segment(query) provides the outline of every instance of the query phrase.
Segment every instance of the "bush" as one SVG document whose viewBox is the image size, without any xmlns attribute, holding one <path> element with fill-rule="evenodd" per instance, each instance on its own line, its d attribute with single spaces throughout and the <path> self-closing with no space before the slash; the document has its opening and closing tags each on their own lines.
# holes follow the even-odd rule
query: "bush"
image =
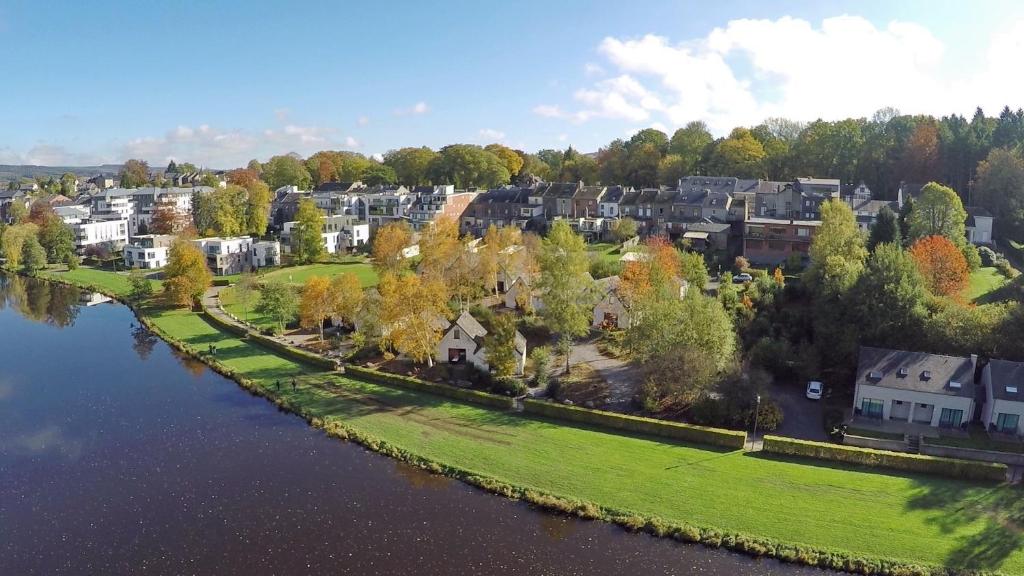
<svg viewBox="0 0 1024 576">
<path fill-rule="evenodd" d="M 547 402 L 528 399 L 524 401 L 525 411 L 551 418 L 601 426 L 621 430 L 670 438 L 697 443 L 716 445 L 736 449 L 742 449 L 746 441 L 746 433 L 633 416 L 563 405 Z"/>
<path fill-rule="evenodd" d="M 356 366 L 346 366 L 345 373 L 355 378 L 429 393 L 500 409 L 511 409 L 514 405 L 514 400 L 508 397 L 491 394 L 474 390 L 468 390 L 441 384 L 432 383 L 410 377 L 387 373 Z"/>
<path fill-rule="evenodd" d="M 992 249 L 986 246 L 981 246 L 978 250 L 979 255 L 982 265 L 988 267 L 995 266 L 997 262 L 1002 258 Z"/>
<path fill-rule="evenodd" d="M 282 334 L 282 329 L 277 325 L 272 325 L 274 326 L 265 327 L 259 331 L 261 334 L 269 336 L 278 336 Z"/>
<path fill-rule="evenodd" d="M 590 263 L 590 274 L 595 279 L 599 279 L 617 275 L 620 274 L 622 267 L 620 262 L 607 260 L 606 259 L 596 258 Z"/>
<path fill-rule="evenodd" d="M 965 243 L 961 250 L 962 253 L 968 265 L 969 270 L 974 271 L 981 267 L 982 261 L 977 247 L 970 243 Z"/>
<path fill-rule="evenodd" d="M 491 391 L 497 394 L 502 394 L 508 396 L 517 397 L 526 393 L 528 389 L 526 385 L 520 379 L 513 377 L 498 377 L 492 379 L 491 387 Z"/>
<path fill-rule="evenodd" d="M 547 388 L 551 380 L 550 376 L 551 366 L 551 351 L 549 346 L 539 346 L 532 349 L 529 355 L 530 365 L 533 372 L 533 380 L 536 386 L 543 388 Z"/>
<path fill-rule="evenodd" d="M 891 452 L 771 436 L 764 436 L 764 452 L 770 453 L 842 462 L 872 467 L 884 468 L 963 479 L 1001 482 L 1006 479 L 1007 465 L 982 462 Z"/>
<path fill-rule="evenodd" d="M 230 285 L 230 280 L 227 278 L 215 278 L 212 282 L 212 286 L 221 287 L 225 287 Z"/>
<path fill-rule="evenodd" d="M 996 262 L 995 266 L 1002 275 L 1011 280 L 1017 278 L 1021 273 L 1016 269 L 1007 260 L 1003 259 Z"/>
</svg>

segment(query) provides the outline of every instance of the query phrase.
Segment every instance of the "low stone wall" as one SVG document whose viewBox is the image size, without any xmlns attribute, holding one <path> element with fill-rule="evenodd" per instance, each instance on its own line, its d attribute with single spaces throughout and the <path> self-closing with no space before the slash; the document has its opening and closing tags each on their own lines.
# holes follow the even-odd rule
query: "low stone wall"
<svg viewBox="0 0 1024 576">
<path fill-rule="evenodd" d="M 909 452 L 909 447 L 906 442 L 901 440 L 883 439 L 862 436 L 850 435 L 848 434 L 843 437 L 843 444 L 857 447 L 900 452 Z"/>
<path fill-rule="evenodd" d="M 972 460 L 1001 463 L 1013 466 L 1024 466 L 1024 454 L 981 450 L 932 444 L 927 443 L 925 438 L 920 445 L 920 453 L 933 456 Z"/>
</svg>

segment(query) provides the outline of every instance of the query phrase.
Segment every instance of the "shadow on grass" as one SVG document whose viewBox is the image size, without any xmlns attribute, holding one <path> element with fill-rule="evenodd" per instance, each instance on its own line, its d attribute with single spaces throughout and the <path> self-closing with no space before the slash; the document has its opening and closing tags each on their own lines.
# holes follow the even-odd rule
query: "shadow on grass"
<svg viewBox="0 0 1024 576">
<path fill-rule="evenodd" d="M 1018 300 L 1024 299 L 1024 274 L 1012 280 L 1009 280 L 1000 287 L 984 294 L 974 300 L 974 303 L 979 305 Z"/>
</svg>

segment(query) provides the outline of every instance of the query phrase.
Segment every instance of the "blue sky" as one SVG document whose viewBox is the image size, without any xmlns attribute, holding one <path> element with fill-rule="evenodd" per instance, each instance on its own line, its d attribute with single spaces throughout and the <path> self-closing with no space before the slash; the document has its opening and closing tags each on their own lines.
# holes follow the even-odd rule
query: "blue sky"
<svg viewBox="0 0 1024 576">
<path fill-rule="evenodd" d="M 0 163 L 86 164 L 140 156 L 158 165 L 171 158 L 227 168 L 280 153 L 350 148 L 371 155 L 401 146 L 500 142 L 526 150 L 573 145 L 585 152 L 648 125 L 670 131 L 690 120 L 705 120 L 717 134 L 777 114 L 804 120 L 866 115 L 888 103 L 907 113 L 970 113 L 977 104 L 994 114 L 1001 105 L 1024 106 L 1024 82 L 1015 72 L 1024 53 L 1024 2 L 657 2 L 644 0 L 597 2 L 360 2 L 182 1 L 152 2 L 0 0 L 0 65 L 8 84 L 0 96 Z"/>
</svg>

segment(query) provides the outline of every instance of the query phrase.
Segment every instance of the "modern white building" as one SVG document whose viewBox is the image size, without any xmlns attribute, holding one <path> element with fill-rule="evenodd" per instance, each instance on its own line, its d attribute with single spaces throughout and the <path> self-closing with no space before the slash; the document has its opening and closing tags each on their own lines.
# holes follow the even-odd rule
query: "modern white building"
<svg viewBox="0 0 1024 576">
<path fill-rule="evenodd" d="M 277 241 L 255 241 L 251 247 L 251 263 L 253 267 L 258 268 L 277 266 L 281 264 L 280 253 L 281 255 L 281 244 Z"/>
<path fill-rule="evenodd" d="M 249 236 L 240 236 L 227 238 L 211 237 L 193 240 L 194 244 L 200 248 L 206 256 L 207 265 L 215 275 L 225 275 L 236 274 L 257 269 L 262 267 L 280 265 L 280 244 L 275 241 L 261 241 L 255 240 Z"/>
<path fill-rule="evenodd" d="M 346 252 L 368 244 L 370 236 L 370 228 L 369 224 L 352 215 L 336 215 L 322 217 L 322 238 L 326 252 L 330 254 Z M 291 250 L 291 233 L 298 222 L 292 221 L 283 224 L 282 238 L 285 242 L 286 249 Z"/>
<path fill-rule="evenodd" d="M 91 219 L 83 220 L 71 225 L 74 235 L 76 248 L 80 251 L 90 246 L 99 245 L 106 245 L 113 249 L 120 249 L 128 240 L 128 219 L 109 220 Z"/>
<path fill-rule="evenodd" d="M 993 216 L 989 211 L 981 207 L 967 207 L 966 232 L 968 241 L 977 245 L 987 245 L 992 243 L 993 235 Z"/>
<path fill-rule="evenodd" d="M 167 266 L 169 248 L 175 237 L 168 235 L 143 235 L 134 237 L 131 243 L 126 245 L 123 250 L 125 268 L 155 269 Z"/>
</svg>

